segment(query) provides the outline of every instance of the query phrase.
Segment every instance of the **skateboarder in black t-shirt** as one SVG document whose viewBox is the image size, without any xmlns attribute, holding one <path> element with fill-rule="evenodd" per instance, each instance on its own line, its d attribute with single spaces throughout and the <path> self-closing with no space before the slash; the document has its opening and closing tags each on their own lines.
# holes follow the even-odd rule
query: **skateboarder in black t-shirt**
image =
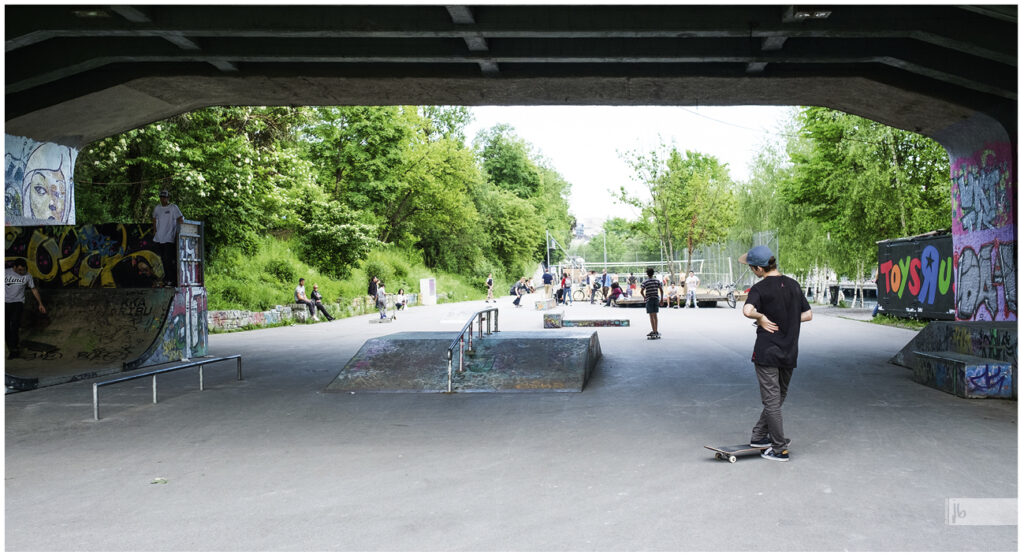
<svg viewBox="0 0 1024 559">
<path fill-rule="evenodd" d="M 760 281 L 751 287 L 743 309 L 744 316 L 754 319 L 758 328 L 752 359 L 758 379 L 764 409 L 752 432 L 751 446 L 766 449 L 762 454 L 764 458 L 780 461 L 789 461 L 789 439 L 785 438 L 781 411 L 797 361 L 799 333 L 801 323 L 812 319 L 812 311 L 797 281 L 778 272 L 776 260 L 770 249 L 764 246 L 755 246 L 738 260 L 748 265 Z"/>
</svg>

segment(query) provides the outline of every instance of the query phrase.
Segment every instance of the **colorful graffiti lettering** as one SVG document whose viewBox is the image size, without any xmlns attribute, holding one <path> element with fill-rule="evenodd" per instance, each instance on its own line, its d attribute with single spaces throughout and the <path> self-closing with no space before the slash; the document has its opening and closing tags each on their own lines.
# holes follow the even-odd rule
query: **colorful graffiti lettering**
<svg viewBox="0 0 1024 559">
<path fill-rule="evenodd" d="M 1009 398 L 1012 394 L 1012 378 L 1011 367 L 1006 364 L 989 364 L 985 365 L 971 366 L 966 367 L 965 374 L 966 393 L 970 397 L 998 397 Z"/>
<path fill-rule="evenodd" d="M 150 224 L 89 224 L 78 226 L 5 227 L 5 259 L 25 258 L 30 272 L 41 287 L 51 288 L 134 287 L 152 287 L 153 281 L 164 277 L 163 263 L 153 250 L 152 229 Z"/>
<path fill-rule="evenodd" d="M 1015 243 L 1001 243 L 997 240 L 981 246 L 977 253 L 973 247 L 966 246 L 959 255 L 956 301 L 957 316 L 961 319 L 976 319 L 980 310 L 987 320 L 1009 319 L 1016 314 L 1016 262 Z"/>
<path fill-rule="evenodd" d="M 934 318 L 950 318 L 953 313 L 953 275 L 954 264 L 951 235 L 927 237 L 927 240 L 899 240 L 879 245 L 879 272 L 877 281 L 880 307 L 889 313 L 899 313 L 918 314 Z"/>
<path fill-rule="evenodd" d="M 958 159 L 951 167 L 954 246 L 956 273 L 956 319 L 961 320 L 1016 320 L 1016 236 L 1015 227 L 1013 149 L 1010 143 L 988 144 L 970 156 Z"/>
<path fill-rule="evenodd" d="M 954 220 L 965 231 L 974 231 L 999 228 L 1011 224 L 1013 219 L 1012 196 L 1010 168 L 1012 152 L 1005 153 L 1010 144 L 986 147 L 973 157 L 957 161 L 952 167 L 952 192 L 954 204 Z"/>
</svg>

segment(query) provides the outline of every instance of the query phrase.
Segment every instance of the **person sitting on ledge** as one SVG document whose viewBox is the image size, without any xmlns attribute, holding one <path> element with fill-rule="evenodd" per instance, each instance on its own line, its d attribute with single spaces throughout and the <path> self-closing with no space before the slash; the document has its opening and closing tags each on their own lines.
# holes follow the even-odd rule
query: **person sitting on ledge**
<svg viewBox="0 0 1024 559">
<path fill-rule="evenodd" d="M 611 285 L 611 291 L 606 301 L 605 306 L 611 306 L 612 302 L 619 299 L 623 297 L 623 292 L 618 282 L 613 282 Z"/>
</svg>

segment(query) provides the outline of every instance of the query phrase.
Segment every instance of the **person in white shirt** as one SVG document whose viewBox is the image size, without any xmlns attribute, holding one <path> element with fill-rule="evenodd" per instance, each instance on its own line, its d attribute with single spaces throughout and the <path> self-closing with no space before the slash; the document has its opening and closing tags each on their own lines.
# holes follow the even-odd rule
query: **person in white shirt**
<svg viewBox="0 0 1024 559">
<path fill-rule="evenodd" d="M 179 208 L 174 204 L 169 203 L 169 194 L 168 190 L 161 190 L 160 195 L 160 203 L 154 207 L 152 214 L 154 233 L 153 239 L 158 253 L 161 258 L 164 268 L 165 284 L 172 286 L 176 284 L 177 277 L 176 258 L 177 249 L 176 240 L 180 225 L 184 223 L 183 215 Z"/>
<path fill-rule="evenodd" d="M 700 281 L 698 277 L 694 275 L 693 271 L 690 271 L 685 281 L 687 291 L 686 300 L 683 306 L 691 306 L 691 308 L 696 307 L 696 288 L 700 285 Z"/>
<path fill-rule="evenodd" d="M 672 282 L 669 286 L 667 293 L 667 301 L 666 308 L 671 307 L 673 303 L 673 299 L 675 302 L 675 307 L 679 309 L 681 298 L 679 291 L 679 289 L 675 282 Z"/>
<path fill-rule="evenodd" d="M 28 272 L 26 261 L 22 258 L 18 258 L 13 261 L 13 267 L 5 269 L 5 339 L 9 352 L 8 359 L 20 358 L 20 342 L 19 335 L 21 319 L 24 310 L 25 290 L 26 286 L 31 290 L 38 304 L 39 313 L 46 314 L 46 309 L 42 302 L 41 297 L 32 277 Z"/>
<path fill-rule="evenodd" d="M 316 313 L 316 308 L 313 302 L 307 297 L 304 282 L 304 278 L 299 278 L 298 285 L 295 289 L 294 294 L 295 302 L 301 304 L 306 305 L 308 309 L 310 317 L 315 320 L 318 320 Z"/>
</svg>

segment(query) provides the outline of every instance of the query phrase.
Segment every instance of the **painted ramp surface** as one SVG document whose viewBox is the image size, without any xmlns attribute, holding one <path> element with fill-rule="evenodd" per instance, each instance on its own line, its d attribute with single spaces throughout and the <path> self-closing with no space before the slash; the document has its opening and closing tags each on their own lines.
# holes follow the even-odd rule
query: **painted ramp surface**
<svg viewBox="0 0 1024 559">
<path fill-rule="evenodd" d="M 142 362 L 159 349 L 157 345 L 163 336 L 166 322 L 172 313 L 176 292 L 173 288 L 147 289 L 114 288 L 110 289 L 80 289 L 48 290 L 42 294 L 48 315 L 40 315 L 32 303 L 27 303 L 21 331 L 22 358 L 6 360 L 6 382 L 8 390 L 25 390 L 100 376 L 124 370 L 126 364 Z"/>
<path fill-rule="evenodd" d="M 474 341 L 472 355 L 465 356 L 464 371 L 458 372 L 458 355 L 453 366 L 452 391 L 460 392 L 581 392 L 601 355 L 597 332 L 532 331 L 528 332 L 499 332 Z M 325 388 L 324 392 L 446 392 L 448 388 L 447 350 L 456 332 L 403 332 L 368 340 L 346 365 L 339 375 Z"/>
</svg>

